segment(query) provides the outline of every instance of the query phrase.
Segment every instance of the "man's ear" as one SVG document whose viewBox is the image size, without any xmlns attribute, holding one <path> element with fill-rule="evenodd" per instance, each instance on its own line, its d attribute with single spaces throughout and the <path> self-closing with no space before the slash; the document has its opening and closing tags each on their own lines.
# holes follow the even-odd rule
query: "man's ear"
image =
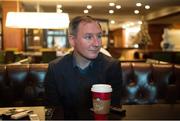
<svg viewBox="0 0 180 121">
<path fill-rule="evenodd" d="M 68 39 L 71 46 L 72 47 L 74 47 L 75 43 L 75 37 L 72 35 L 68 35 Z"/>
</svg>

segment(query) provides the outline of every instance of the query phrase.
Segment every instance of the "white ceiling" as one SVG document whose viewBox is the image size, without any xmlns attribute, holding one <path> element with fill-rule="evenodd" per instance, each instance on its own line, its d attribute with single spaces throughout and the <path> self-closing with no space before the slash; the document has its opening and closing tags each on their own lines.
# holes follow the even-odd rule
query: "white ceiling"
<svg viewBox="0 0 180 121">
<path fill-rule="evenodd" d="M 37 5 L 39 5 L 41 11 L 50 12 L 55 12 L 56 10 L 56 5 L 61 3 L 63 12 L 65 12 L 69 13 L 70 17 L 71 18 L 77 15 L 84 15 L 83 10 L 87 8 L 85 7 L 88 5 L 92 5 L 93 7 L 89 11 L 88 15 L 90 15 L 94 17 L 102 19 L 115 20 L 116 24 L 112 25 L 110 25 L 110 29 L 114 29 L 122 25 L 123 23 L 136 21 L 140 20 L 142 15 L 144 15 L 146 19 L 150 22 L 157 23 L 168 23 L 172 21 L 175 22 L 180 23 L 180 0 L 13 0 L 22 2 L 25 7 L 25 11 L 36 11 L 37 9 Z M 115 7 L 111 7 L 109 6 L 109 2 L 113 2 L 117 5 L 121 5 L 121 9 L 116 9 Z M 136 7 L 136 2 L 141 2 L 143 6 L 139 7 Z M 136 15 L 134 13 L 135 8 L 136 9 L 140 10 L 140 14 Z M 152 7 L 148 10 L 147 10 L 143 7 L 146 5 L 150 5 Z M 107 12 L 111 9 L 115 10 L 114 11 L 114 14 L 110 14 Z"/>
</svg>

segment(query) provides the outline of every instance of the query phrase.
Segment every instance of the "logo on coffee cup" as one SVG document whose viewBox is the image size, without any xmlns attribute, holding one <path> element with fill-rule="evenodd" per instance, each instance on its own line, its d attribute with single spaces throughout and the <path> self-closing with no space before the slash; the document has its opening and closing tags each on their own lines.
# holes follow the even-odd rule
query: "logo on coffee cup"
<svg viewBox="0 0 180 121">
<path fill-rule="evenodd" d="M 101 99 L 100 98 L 96 98 L 96 101 L 100 101 Z"/>
<path fill-rule="evenodd" d="M 103 103 L 102 102 L 100 98 L 96 98 L 95 100 L 96 100 L 94 104 L 94 107 L 95 111 L 100 111 L 104 109 Z"/>
</svg>

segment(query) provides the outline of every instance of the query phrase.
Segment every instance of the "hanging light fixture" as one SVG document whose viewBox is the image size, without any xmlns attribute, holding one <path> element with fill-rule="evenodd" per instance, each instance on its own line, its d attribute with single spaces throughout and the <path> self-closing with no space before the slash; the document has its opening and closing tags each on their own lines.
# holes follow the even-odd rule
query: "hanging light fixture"
<svg viewBox="0 0 180 121">
<path fill-rule="evenodd" d="M 19 12 L 8 12 L 7 14 L 6 23 L 6 27 L 13 28 L 28 28 L 49 29 L 63 29 L 68 27 L 69 23 L 69 17 L 67 13 L 47 12 L 21 12 L 17 11 Z"/>
<path fill-rule="evenodd" d="M 13 28 L 34 28 L 49 29 L 47 28 L 56 29 L 60 29 L 67 28 L 69 23 L 69 17 L 67 13 L 57 13 L 33 12 L 8 12 L 6 22 L 6 27 Z"/>
</svg>

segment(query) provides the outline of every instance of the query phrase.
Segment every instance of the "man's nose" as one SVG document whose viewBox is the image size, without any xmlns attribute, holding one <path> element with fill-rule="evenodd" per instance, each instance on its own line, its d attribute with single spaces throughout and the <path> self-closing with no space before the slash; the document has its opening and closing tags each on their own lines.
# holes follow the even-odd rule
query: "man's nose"
<svg viewBox="0 0 180 121">
<path fill-rule="evenodd" d="M 94 36 L 93 39 L 93 45 L 98 46 L 100 45 L 101 41 L 98 37 Z"/>
</svg>

